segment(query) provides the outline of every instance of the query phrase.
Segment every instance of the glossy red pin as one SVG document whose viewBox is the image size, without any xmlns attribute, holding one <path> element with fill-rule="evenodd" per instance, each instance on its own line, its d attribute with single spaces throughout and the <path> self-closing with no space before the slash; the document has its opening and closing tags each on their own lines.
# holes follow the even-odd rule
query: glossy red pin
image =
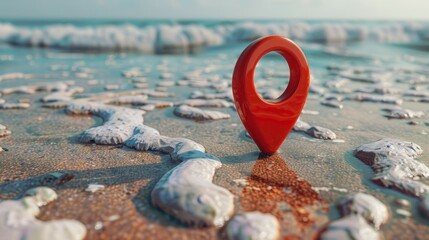
<svg viewBox="0 0 429 240">
<path fill-rule="evenodd" d="M 279 36 L 268 36 L 257 40 L 251 43 L 242 53 L 236 63 L 233 75 L 232 86 L 234 99 L 237 111 L 243 123 L 249 134 L 262 152 L 272 154 L 276 152 L 284 141 L 298 119 L 306 101 L 307 96 L 310 83 L 310 76 L 308 64 L 304 54 L 298 46 L 289 39 Z M 257 92 L 254 82 L 254 74 L 256 66 L 259 60 L 266 54 L 273 51 L 277 52 L 287 61 L 290 71 L 290 77 L 288 86 L 278 99 L 273 102 L 269 102 L 263 99 Z"/>
</svg>

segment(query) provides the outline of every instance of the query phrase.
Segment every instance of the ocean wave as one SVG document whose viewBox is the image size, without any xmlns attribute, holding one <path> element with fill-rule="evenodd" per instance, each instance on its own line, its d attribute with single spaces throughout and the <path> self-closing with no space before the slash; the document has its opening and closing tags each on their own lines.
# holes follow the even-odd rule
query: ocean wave
<svg viewBox="0 0 429 240">
<path fill-rule="evenodd" d="M 250 22 L 228 24 L 222 24 L 212 27 L 198 25 L 162 24 L 140 28 L 134 25 L 97 25 L 90 27 L 78 27 L 71 24 L 65 25 L 49 25 L 35 28 L 16 26 L 10 23 L 0 23 L 0 42 L 18 46 L 58 48 L 63 49 L 106 50 L 134 50 L 152 53 L 187 53 L 204 46 L 211 46 L 243 41 L 248 41 L 269 35 L 281 35 L 301 42 L 322 43 L 343 43 L 361 41 L 370 41 L 396 43 L 412 43 L 429 41 L 429 26 L 424 24 L 410 23 L 398 23 L 380 24 L 376 26 L 371 26 L 363 24 L 350 24 L 330 23 L 312 24 L 304 22 L 292 23 L 277 23 L 265 24 Z"/>
</svg>

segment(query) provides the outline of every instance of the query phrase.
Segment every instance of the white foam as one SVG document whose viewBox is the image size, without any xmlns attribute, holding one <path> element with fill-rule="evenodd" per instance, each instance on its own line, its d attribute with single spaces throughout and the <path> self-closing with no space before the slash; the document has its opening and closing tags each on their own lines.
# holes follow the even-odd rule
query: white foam
<svg viewBox="0 0 429 240">
<path fill-rule="evenodd" d="M 54 190 L 46 187 L 38 187 L 28 190 L 23 198 L 16 200 L 8 200 L 0 202 L 0 239 L 16 240 L 29 239 L 39 240 L 46 239 L 53 239 L 76 240 L 83 239 L 86 234 L 86 228 L 80 221 L 65 219 L 61 220 L 41 221 L 35 218 L 40 212 L 40 207 L 41 207 L 57 199 L 57 195 Z"/>
<path fill-rule="evenodd" d="M 429 26 L 424 24 L 410 23 L 398 23 L 378 24 L 373 26 L 357 23 L 327 23 L 311 24 L 304 22 L 263 23 L 241 22 L 233 24 L 219 24 L 212 27 L 197 25 L 182 25 L 178 24 L 168 25 L 153 25 L 142 28 L 132 25 L 102 25 L 91 27 L 78 27 L 71 25 L 51 25 L 35 28 L 19 27 L 9 23 L 0 23 L 0 42 L 23 46 L 37 47 L 38 46 L 68 49 L 83 49 L 136 50 L 145 52 L 160 53 L 168 52 L 181 53 L 190 52 L 196 47 L 243 41 L 253 40 L 263 36 L 272 35 L 281 35 L 297 41 L 325 43 L 340 42 L 368 41 L 404 43 L 423 42 L 428 38 Z"/>
<path fill-rule="evenodd" d="M 245 240 L 249 239 L 256 240 L 260 240 L 279 239 L 279 235 L 280 225 L 277 219 L 273 216 L 269 214 L 265 214 L 260 212 L 249 212 L 241 214 L 235 215 L 228 224 L 226 230 L 228 239 L 235 240 Z"/>
</svg>

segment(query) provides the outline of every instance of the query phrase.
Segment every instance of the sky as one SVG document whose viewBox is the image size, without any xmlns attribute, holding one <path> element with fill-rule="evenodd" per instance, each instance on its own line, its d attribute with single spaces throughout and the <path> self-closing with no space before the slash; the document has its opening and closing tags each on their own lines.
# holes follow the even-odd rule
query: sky
<svg viewBox="0 0 429 240">
<path fill-rule="evenodd" d="M 429 20 L 429 0 L 424 0 L 0 0 L 0 19 L 10 18 L 41 19 L 179 19 L 301 19 L 352 19 L 363 20 L 367 19 L 376 20 Z"/>
</svg>

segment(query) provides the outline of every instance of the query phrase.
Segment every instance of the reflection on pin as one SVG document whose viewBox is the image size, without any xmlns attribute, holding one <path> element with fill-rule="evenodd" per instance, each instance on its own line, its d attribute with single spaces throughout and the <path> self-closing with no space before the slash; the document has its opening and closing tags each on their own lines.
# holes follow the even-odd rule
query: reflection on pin
<svg viewBox="0 0 429 240">
<path fill-rule="evenodd" d="M 254 141 L 262 152 L 272 154 L 276 152 L 293 127 L 299 116 L 304 106 L 308 92 L 310 81 L 310 77 L 309 68 L 305 56 L 299 47 L 291 41 L 283 37 L 277 36 L 269 36 L 255 41 L 246 48 L 240 56 L 236 64 L 233 75 L 232 86 L 234 99 L 238 113 L 245 127 Z M 274 51 L 278 52 L 287 61 L 290 71 L 290 76 L 289 85 L 279 98 L 272 102 L 265 101 L 257 92 L 254 82 L 254 74 L 258 61 L 266 54 Z"/>
</svg>

